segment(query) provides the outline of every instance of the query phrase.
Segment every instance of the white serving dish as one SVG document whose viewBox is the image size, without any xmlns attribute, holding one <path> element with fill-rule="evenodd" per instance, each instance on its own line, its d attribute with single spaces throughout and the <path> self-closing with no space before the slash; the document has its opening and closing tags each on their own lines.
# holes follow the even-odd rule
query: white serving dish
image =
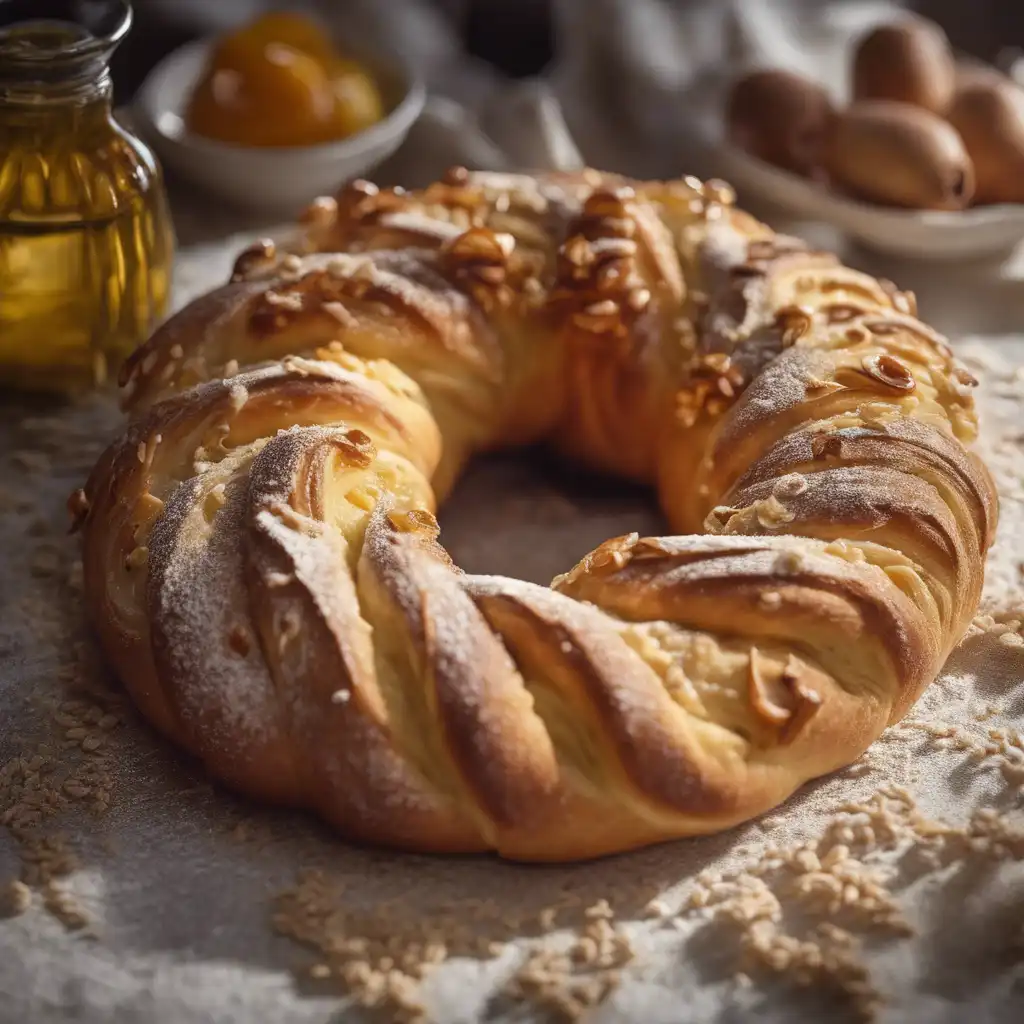
<svg viewBox="0 0 1024 1024">
<path fill-rule="evenodd" d="M 716 173 L 733 185 L 742 200 L 759 200 L 770 203 L 801 220 L 819 220 L 832 225 L 866 246 L 896 256 L 932 260 L 978 259 L 1005 256 L 1024 239 L 1024 204 L 1007 204 L 980 206 L 962 211 L 921 211 L 894 209 L 858 201 L 829 190 L 824 186 L 768 164 L 720 139 L 713 147 Z"/>
<path fill-rule="evenodd" d="M 192 91 L 203 71 L 213 41 L 203 39 L 174 51 L 154 68 L 142 86 L 133 109 L 139 121 L 141 134 L 151 143 L 160 161 L 176 175 L 234 204 L 289 215 L 317 196 L 334 193 L 344 181 L 370 173 L 399 147 L 424 108 L 425 85 L 407 70 L 397 70 L 368 59 L 367 64 L 381 85 L 391 111 L 380 123 L 344 140 L 314 146 L 282 148 L 249 147 L 215 141 L 189 133 L 182 117 Z"/>
</svg>

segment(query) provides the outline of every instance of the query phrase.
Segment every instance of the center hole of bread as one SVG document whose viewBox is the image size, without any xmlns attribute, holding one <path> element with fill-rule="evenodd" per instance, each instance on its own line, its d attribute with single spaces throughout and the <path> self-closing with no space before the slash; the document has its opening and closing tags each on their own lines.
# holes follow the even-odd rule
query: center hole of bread
<svg viewBox="0 0 1024 1024">
<path fill-rule="evenodd" d="M 666 534 L 666 525 L 656 506 L 652 491 L 609 478 L 589 475 L 536 451 L 481 458 L 471 464 L 439 511 L 440 539 L 458 565 L 467 573 L 503 575 L 545 585 L 608 538 L 636 531 L 642 536 Z"/>
</svg>

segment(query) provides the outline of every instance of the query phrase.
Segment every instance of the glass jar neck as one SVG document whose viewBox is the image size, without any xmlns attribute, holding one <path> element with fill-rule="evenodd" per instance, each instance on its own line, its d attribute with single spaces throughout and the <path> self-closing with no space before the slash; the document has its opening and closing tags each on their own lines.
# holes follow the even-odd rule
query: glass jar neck
<svg viewBox="0 0 1024 1024">
<path fill-rule="evenodd" d="M 110 73 L 105 66 L 91 69 L 87 74 L 71 75 L 65 79 L 51 80 L 47 82 L 6 79 L 0 71 L 0 110 L 7 109 L 9 113 L 28 114 L 35 110 L 42 116 L 52 113 L 55 108 L 101 108 L 107 111 L 111 106 L 113 90 Z"/>
<path fill-rule="evenodd" d="M 18 23 L 0 30 L 0 109 L 22 112 L 36 110 L 44 113 L 56 107 L 78 108 L 109 105 L 112 93 L 109 63 L 114 43 L 93 37 L 85 28 L 68 22 L 42 19 Z"/>
<path fill-rule="evenodd" d="M 46 82 L 11 82 L 0 79 L 0 133 L 10 142 L 21 139 L 23 144 L 34 145 L 39 138 L 63 137 L 69 144 L 82 141 L 83 135 L 103 130 L 110 123 L 112 115 L 112 84 L 109 72 L 103 67 L 84 75 Z"/>
</svg>

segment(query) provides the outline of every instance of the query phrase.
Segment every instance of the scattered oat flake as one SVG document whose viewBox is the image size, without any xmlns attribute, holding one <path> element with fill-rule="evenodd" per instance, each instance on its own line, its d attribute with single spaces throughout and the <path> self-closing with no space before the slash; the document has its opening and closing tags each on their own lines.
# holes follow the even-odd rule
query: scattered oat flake
<svg viewBox="0 0 1024 1024">
<path fill-rule="evenodd" d="M 0 916 L 18 916 L 25 913 L 32 905 L 32 891 L 25 883 L 17 879 L 12 879 L 0 888 Z"/>
</svg>

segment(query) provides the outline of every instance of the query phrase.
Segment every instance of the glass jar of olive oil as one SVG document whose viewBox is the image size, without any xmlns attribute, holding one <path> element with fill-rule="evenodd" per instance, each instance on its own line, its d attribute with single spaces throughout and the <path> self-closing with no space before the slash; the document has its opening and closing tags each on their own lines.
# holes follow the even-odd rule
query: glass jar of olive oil
<svg viewBox="0 0 1024 1024">
<path fill-rule="evenodd" d="M 147 335 L 167 310 L 174 242 L 161 173 L 151 151 L 113 119 L 109 59 L 131 25 L 131 7 L 122 0 L 0 0 L 0 386 L 69 393 L 82 390 L 114 376 L 123 358 Z"/>
</svg>

